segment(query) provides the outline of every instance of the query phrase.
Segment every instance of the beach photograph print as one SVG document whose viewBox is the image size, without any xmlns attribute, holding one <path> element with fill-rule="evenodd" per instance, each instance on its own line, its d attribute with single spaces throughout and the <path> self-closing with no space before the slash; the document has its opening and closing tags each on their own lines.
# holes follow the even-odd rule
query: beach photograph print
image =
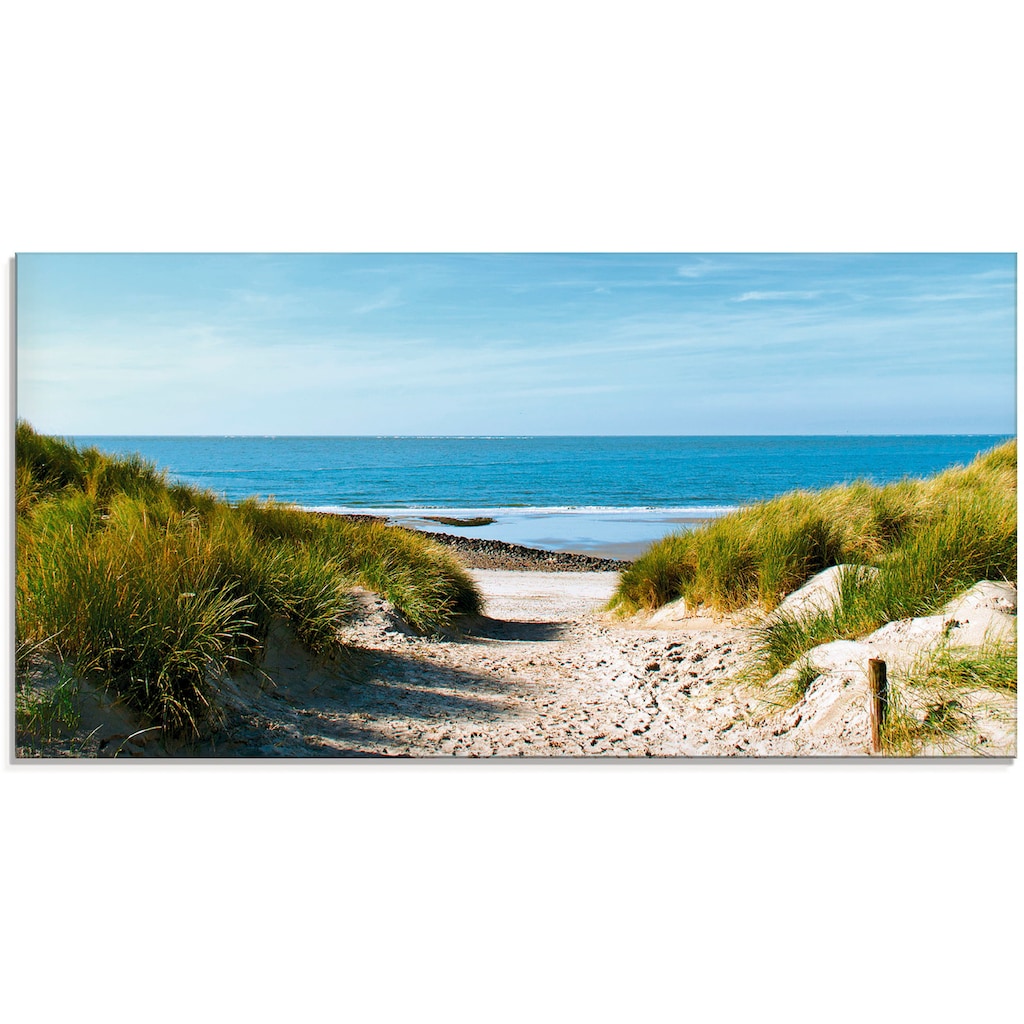
<svg viewBox="0 0 1024 1024">
<path fill-rule="evenodd" d="M 1014 758 L 1017 738 L 1016 254 L 550 254 L 24 254 L 15 259 L 15 753 L 17 758 L 560 758 Z"/>
</svg>

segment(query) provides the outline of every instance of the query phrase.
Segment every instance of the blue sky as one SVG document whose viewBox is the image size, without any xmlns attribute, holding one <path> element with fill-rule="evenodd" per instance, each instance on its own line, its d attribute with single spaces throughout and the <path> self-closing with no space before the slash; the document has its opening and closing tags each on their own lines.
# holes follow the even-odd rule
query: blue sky
<svg viewBox="0 0 1024 1024">
<path fill-rule="evenodd" d="M 1015 433 L 1015 259 L 1010 255 L 744 255 L 722 254 L 434 255 L 27 255 L 17 260 L 18 413 L 41 431 L 63 434 L 676 434 Z"/>
</svg>

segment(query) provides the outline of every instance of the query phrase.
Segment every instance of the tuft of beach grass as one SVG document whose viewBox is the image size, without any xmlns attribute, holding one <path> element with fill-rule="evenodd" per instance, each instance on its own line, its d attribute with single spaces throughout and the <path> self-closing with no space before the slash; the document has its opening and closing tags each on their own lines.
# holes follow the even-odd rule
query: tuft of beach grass
<svg viewBox="0 0 1024 1024">
<path fill-rule="evenodd" d="M 923 655 L 907 673 L 890 681 L 886 719 L 881 734 L 883 750 L 891 756 L 913 756 L 928 748 L 947 754 L 984 754 L 986 744 L 975 728 L 976 709 L 986 705 L 990 716 L 1015 726 L 1017 681 L 1017 642 L 988 643 L 978 650 L 959 649 L 945 644 Z"/>
</svg>

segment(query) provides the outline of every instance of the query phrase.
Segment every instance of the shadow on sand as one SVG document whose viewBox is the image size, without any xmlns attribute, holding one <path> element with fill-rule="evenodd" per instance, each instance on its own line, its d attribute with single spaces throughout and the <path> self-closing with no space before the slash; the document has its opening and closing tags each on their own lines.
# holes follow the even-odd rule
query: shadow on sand
<svg viewBox="0 0 1024 1024">
<path fill-rule="evenodd" d="M 412 732 L 449 720 L 495 722 L 509 712 L 508 684 L 484 671 L 460 669 L 422 657 L 355 647 L 347 649 L 334 663 L 310 674 L 293 669 L 280 673 L 260 704 L 270 733 L 282 728 L 305 749 L 295 751 L 295 756 L 349 756 L 360 751 L 374 756 L 387 746 L 389 755 L 401 753 L 405 730 Z"/>
<path fill-rule="evenodd" d="M 199 756 L 272 758 L 400 756 L 426 732 L 432 734 L 447 722 L 493 724 L 509 716 L 517 702 L 512 690 L 516 683 L 504 680 L 483 665 L 455 667 L 444 658 L 430 657 L 428 648 L 420 654 L 351 645 L 327 657 L 313 656 L 286 633 L 280 634 L 260 669 L 261 682 L 246 689 L 248 703 L 238 707 L 232 726 L 204 748 Z M 558 640 L 572 624 L 566 622 L 499 620 L 483 616 L 465 624 L 463 633 L 447 637 L 448 642 L 478 646 L 483 657 L 489 641 L 537 642 Z"/>
<path fill-rule="evenodd" d="M 469 643 L 475 640 L 492 640 L 530 642 L 554 641 L 563 638 L 570 624 L 566 622 L 503 620 L 482 616 L 473 620 L 462 639 Z"/>
<path fill-rule="evenodd" d="M 241 716 L 236 715 L 228 728 L 190 751 L 182 750 L 178 756 L 243 758 L 404 757 L 407 744 L 420 732 L 452 720 L 494 723 L 509 712 L 508 685 L 488 673 L 453 668 L 427 659 L 369 649 L 349 648 L 339 658 L 302 665 L 293 664 L 278 673 Z"/>
</svg>

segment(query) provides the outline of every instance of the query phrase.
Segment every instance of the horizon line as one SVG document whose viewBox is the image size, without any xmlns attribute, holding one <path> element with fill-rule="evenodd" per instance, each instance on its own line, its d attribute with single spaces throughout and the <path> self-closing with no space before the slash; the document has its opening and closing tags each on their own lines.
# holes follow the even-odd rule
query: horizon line
<svg viewBox="0 0 1024 1024">
<path fill-rule="evenodd" d="M 998 431 L 922 432 L 901 431 L 897 432 L 785 433 L 633 434 L 567 434 L 481 433 L 393 434 L 373 432 L 360 434 L 292 433 L 98 433 L 82 431 L 54 433 L 50 436 L 68 437 L 129 438 L 305 439 L 393 439 L 452 440 L 591 438 L 667 438 L 694 439 L 757 438 L 863 438 L 886 437 L 1017 437 L 1017 431 Z"/>
</svg>

